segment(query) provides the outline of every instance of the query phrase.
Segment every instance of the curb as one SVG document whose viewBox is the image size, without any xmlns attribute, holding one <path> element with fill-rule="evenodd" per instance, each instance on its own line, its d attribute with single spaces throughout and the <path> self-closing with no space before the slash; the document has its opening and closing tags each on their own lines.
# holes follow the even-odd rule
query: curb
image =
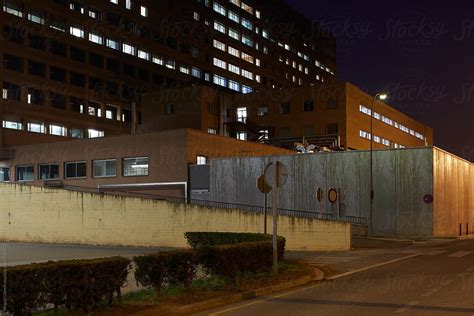
<svg viewBox="0 0 474 316">
<path fill-rule="evenodd" d="M 324 271 L 312 266 L 308 266 L 313 270 L 311 274 L 303 276 L 291 281 L 286 282 L 273 286 L 266 287 L 255 290 L 237 294 L 229 295 L 224 297 L 190 305 L 172 309 L 171 314 L 189 314 L 196 313 L 222 306 L 236 303 L 277 292 L 304 285 L 309 283 L 323 280 L 325 277 Z"/>
</svg>

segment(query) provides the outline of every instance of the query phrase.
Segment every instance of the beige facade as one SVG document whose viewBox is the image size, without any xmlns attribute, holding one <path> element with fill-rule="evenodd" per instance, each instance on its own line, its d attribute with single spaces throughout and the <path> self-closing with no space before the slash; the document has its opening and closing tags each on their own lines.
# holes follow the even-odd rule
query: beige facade
<svg viewBox="0 0 474 316">
<path fill-rule="evenodd" d="M 236 210 L 209 208 L 184 204 L 174 204 L 165 202 L 67 191 L 63 190 L 10 184 L 0 184 L 0 231 L 2 240 L 12 242 L 68 243 L 97 245 L 110 245 L 160 247 L 187 247 L 183 233 L 191 231 L 263 232 L 263 215 Z M 287 250 L 336 251 L 348 251 L 351 246 L 351 225 L 347 223 L 279 216 L 278 221 L 278 234 L 287 238 Z M 271 230 L 270 218 L 268 224 Z"/>
</svg>

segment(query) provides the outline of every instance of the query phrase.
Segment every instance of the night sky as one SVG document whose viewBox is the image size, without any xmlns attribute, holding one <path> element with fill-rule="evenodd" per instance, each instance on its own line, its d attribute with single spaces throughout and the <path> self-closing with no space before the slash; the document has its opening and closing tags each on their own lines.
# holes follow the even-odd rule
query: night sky
<svg viewBox="0 0 474 316">
<path fill-rule="evenodd" d="M 390 94 L 389 104 L 420 121 L 434 128 L 435 145 L 474 162 L 474 3 L 470 1 L 429 1 L 425 0 L 397 1 L 309 0 L 284 0 L 311 20 L 319 21 L 322 26 L 333 33 L 337 39 L 337 76 L 339 80 L 352 82 L 363 90 L 372 94 L 381 91 L 386 91 Z"/>
</svg>

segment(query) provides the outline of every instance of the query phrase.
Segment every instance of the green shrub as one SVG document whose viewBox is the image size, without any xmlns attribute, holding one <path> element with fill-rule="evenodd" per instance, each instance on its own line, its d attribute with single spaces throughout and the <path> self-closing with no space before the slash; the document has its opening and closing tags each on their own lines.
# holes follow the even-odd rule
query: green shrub
<svg viewBox="0 0 474 316">
<path fill-rule="evenodd" d="M 183 285 L 188 287 L 194 278 L 196 271 L 196 265 L 194 252 L 190 251 L 176 251 L 174 252 L 168 252 L 158 253 L 140 256 L 134 258 L 136 265 L 135 275 L 137 282 L 144 286 L 153 286 L 159 294 L 164 282 L 175 285 Z"/>
<path fill-rule="evenodd" d="M 272 235 L 268 235 L 255 233 L 244 233 L 222 232 L 188 232 L 184 234 L 188 243 L 193 249 L 197 249 L 202 247 L 218 245 L 233 244 L 248 242 L 263 241 L 268 240 L 272 240 Z"/>
<path fill-rule="evenodd" d="M 29 315 L 40 307 L 53 303 L 56 310 L 61 306 L 66 306 L 69 310 L 76 309 L 83 311 L 89 311 L 95 307 L 105 298 L 111 303 L 115 291 L 120 298 L 120 290 L 127 277 L 130 260 L 118 257 L 101 259 L 60 261 L 11 267 L 6 268 L 6 296 L 7 300 L 6 305 L 7 311 L 16 315 Z M 3 306 L 4 286 L 0 290 L 1 301 Z M 1 270 L 0 277 L 3 281 L 5 270 Z"/>
<path fill-rule="evenodd" d="M 233 244 L 202 247 L 197 250 L 199 254 L 199 262 L 203 264 L 204 268 L 210 273 L 214 275 L 220 275 L 234 277 L 241 273 L 250 272 L 267 271 L 272 267 L 273 257 L 273 246 L 272 241 L 259 241 Z M 285 239 L 281 237 L 278 240 L 278 251 L 280 260 L 283 256 L 285 245 Z"/>
<path fill-rule="evenodd" d="M 272 241 L 273 236 L 268 234 L 248 233 L 217 232 L 188 232 L 184 234 L 189 245 L 194 249 L 199 249 L 205 247 L 220 245 L 224 245 L 244 243 L 260 241 Z M 278 244 L 278 258 L 279 260 L 283 259 L 284 255 L 286 241 L 284 237 L 278 236 L 277 242 Z"/>
</svg>

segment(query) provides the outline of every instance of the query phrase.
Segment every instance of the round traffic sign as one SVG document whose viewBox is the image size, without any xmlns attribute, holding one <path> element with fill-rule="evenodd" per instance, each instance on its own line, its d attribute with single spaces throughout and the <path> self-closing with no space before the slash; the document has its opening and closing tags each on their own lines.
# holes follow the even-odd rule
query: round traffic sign
<svg viewBox="0 0 474 316">
<path fill-rule="evenodd" d="M 286 166 L 282 163 L 278 161 L 276 162 L 272 162 L 267 165 L 264 172 L 264 176 L 265 182 L 273 188 L 276 187 L 282 187 L 286 182 L 288 178 L 288 170 Z"/>
<path fill-rule="evenodd" d="M 337 202 L 338 197 L 338 193 L 336 189 L 333 188 L 329 190 L 328 195 L 328 200 L 333 204 Z"/>
<path fill-rule="evenodd" d="M 267 184 L 265 180 L 264 175 L 261 175 L 257 180 L 257 187 L 260 192 L 266 194 L 270 193 L 272 189 L 270 185 Z"/>
<path fill-rule="evenodd" d="M 317 199 L 320 203 L 323 199 L 323 191 L 319 186 L 316 192 L 317 198 Z"/>
</svg>

